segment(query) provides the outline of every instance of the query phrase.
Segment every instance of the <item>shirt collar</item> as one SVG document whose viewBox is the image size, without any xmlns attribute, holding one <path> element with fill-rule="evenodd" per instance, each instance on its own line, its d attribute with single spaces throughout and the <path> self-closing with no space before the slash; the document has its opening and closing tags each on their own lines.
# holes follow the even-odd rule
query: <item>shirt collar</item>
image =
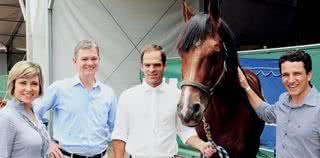
<svg viewBox="0 0 320 158">
<path fill-rule="evenodd" d="M 304 105 L 311 106 L 318 106 L 317 99 L 318 96 L 319 98 L 319 93 L 317 89 L 313 86 L 306 96 L 305 96 L 303 101 L 301 105 L 304 106 Z M 284 103 L 285 103 L 285 105 L 292 107 L 290 102 L 291 100 L 291 98 L 289 94 L 287 92 L 286 94 L 286 98 L 287 98 Z M 298 107 L 300 107 L 299 105 Z"/>
<path fill-rule="evenodd" d="M 17 98 L 12 98 L 14 99 L 9 100 L 7 106 L 8 104 L 8 107 L 12 108 L 18 111 L 19 112 L 24 112 L 24 107 L 23 103 L 16 99 Z"/>
<path fill-rule="evenodd" d="M 25 110 L 24 104 L 16 98 L 13 97 L 10 101 L 9 99 L 7 106 L 4 107 L 7 107 L 8 105 L 8 108 L 12 109 L 19 113 L 28 119 L 31 120 L 32 115 L 31 117 L 30 114 L 28 114 Z M 31 111 L 36 115 L 33 117 L 36 117 L 37 121 L 42 123 L 38 118 L 38 117 L 34 112 L 32 105 L 31 107 Z M 41 125 L 39 124 L 37 125 L 36 123 L 36 126 Z"/>
<path fill-rule="evenodd" d="M 13 109 L 20 113 L 21 114 L 27 117 L 28 117 L 28 115 L 25 110 L 24 107 L 23 103 L 17 99 L 13 97 L 12 99 L 8 101 L 8 107 Z M 31 106 L 31 110 L 33 111 L 33 109 Z"/>
<path fill-rule="evenodd" d="M 73 87 L 79 85 L 81 85 L 83 88 L 84 86 L 81 81 L 78 74 L 74 76 L 72 80 L 72 85 Z M 97 79 L 93 87 L 92 88 L 100 87 L 101 84 L 103 84 L 99 81 Z"/>
<path fill-rule="evenodd" d="M 161 83 L 161 84 L 156 87 L 152 87 L 147 83 L 145 82 L 147 81 L 143 81 L 142 83 L 142 87 L 144 91 L 148 92 L 149 91 L 154 91 L 161 92 L 165 90 L 166 83 L 162 82 Z"/>
<path fill-rule="evenodd" d="M 311 106 L 318 106 L 317 98 L 319 97 L 319 93 L 317 89 L 313 86 L 310 91 L 304 99 L 303 104 Z"/>
</svg>

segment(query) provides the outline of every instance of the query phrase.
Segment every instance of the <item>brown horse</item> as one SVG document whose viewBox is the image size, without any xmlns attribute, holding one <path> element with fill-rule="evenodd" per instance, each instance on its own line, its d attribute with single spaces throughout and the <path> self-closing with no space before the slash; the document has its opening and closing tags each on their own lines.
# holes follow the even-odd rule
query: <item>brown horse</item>
<svg viewBox="0 0 320 158">
<path fill-rule="evenodd" d="M 182 81 L 181 86 L 182 90 L 180 100 L 178 104 L 178 114 L 184 125 L 191 126 L 195 126 L 199 137 L 205 141 L 212 140 L 218 145 L 223 147 L 228 153 L 230 158 L 255 158 L 259 148 L 260 142 L 260 137 L 265 123 L 259 119 L 250 105 L 244 89 L 240 85 L 238 75 L 239 58 L 237 52 L 238 48 L 233 34 L 226 23 L 220 18 L 219 5 L 218 0 L 209 2 L 209 14 L 198 14 L 194 16 L 185 1 L 183 6 L 184 16 L 186 23 L 185 27 L 180 34 L 177 43 L 177 48 L 182 61 Z M 244 70 L 250 85 L 255 92 L 261 96 L 261 89 L 259 80 L 251 71 Z M 219 157 L 216 153 L 213 157 Z"/>
</svg>

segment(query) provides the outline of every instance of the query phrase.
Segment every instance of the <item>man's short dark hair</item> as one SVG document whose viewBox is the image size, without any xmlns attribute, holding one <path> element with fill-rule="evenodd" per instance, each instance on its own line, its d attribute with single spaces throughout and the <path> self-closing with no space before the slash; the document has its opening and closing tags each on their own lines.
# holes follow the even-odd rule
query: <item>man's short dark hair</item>
<svg viewBox="0 0 320 158">
<path fill-rule="evenodd" d="M 309 54 L 302 50 L 290 50 L 292 51 L 288 51 L 287 53 L 280 57 L 279 61 L 279 65 L 280 71 L 281 73 L 281 64 L 287 61 L 292 62 L 303 62 L 304 66 L 304 70 L 305 69 L 307 74 L 312 71 L 312 63 L 311 56 Z"/>
<path fill-rule="evenodd" d="M 141 64 L 143 64 L 143 58 L 145 53 L 147 52 L 147 53 L 155 51 L 160 51 L 161 55 L 161 58 L 162 64 L 166 65 L 166 54 L 163 50 L 162 46 L 154 44 L 150 44 L 152 45 L 148 45 L 145 47 L 144 48 L 141 54 L 140 59 Z"/>
</svg>

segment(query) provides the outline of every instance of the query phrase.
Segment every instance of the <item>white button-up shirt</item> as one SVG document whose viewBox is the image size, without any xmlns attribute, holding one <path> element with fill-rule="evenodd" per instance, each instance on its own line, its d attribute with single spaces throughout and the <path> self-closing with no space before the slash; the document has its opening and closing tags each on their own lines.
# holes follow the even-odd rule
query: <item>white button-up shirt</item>
<svg viewBox="0 0 320 158">
<path fill-rule="evenodd" d="M 150 87 L 147 83 L 143 82 L 143 83 L 127 90 L 122 93 L 119 100 L 118 108 L 114 130 L 112 134 L 112 139 L 118 139 L 126 142 L 126 152 L 133 156 L 135 158 L 166 158 L 172 156 L 177 153 L 177 149 L 176 134 L 178 134 L 184 142 L 191 136 L 197 135 L 194 129 L 182 125 L 180 120 L 177 115 L 177 105 L 180 94 L 179 90 L 176 88 L 163 83 L 155 88 Z"/>
</svg>

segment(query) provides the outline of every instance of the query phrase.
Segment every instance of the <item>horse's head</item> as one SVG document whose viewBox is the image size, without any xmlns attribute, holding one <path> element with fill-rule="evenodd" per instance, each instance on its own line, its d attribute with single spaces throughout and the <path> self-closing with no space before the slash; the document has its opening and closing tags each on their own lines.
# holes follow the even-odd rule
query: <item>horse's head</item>
<svg viewBox="0 0 320 158">
<path fill-rule="evenodd" d="M 200 14 L 193 16 L 188 6 L 184 2 L 184 17 L 187 24 L 180 34 L 177 44 L 177 48 L 182 61 L 181 73 L 182 71 L 181 96 L 178 105 L 178 114 L 183 124 L 190 126 L 195 126 L 200 122 L 207 107 L 209 101 L 216 87 L 222 80 L 226 72 L 226 49 L 222 41 L 219 31 L 221 21 L 217 11 L 213 12 L 212 8 L 214 1 L 209 6 L 209 14 Z M 218 0 L 216 0 L 214 5 L 218 6 Z"/>
</svg>

